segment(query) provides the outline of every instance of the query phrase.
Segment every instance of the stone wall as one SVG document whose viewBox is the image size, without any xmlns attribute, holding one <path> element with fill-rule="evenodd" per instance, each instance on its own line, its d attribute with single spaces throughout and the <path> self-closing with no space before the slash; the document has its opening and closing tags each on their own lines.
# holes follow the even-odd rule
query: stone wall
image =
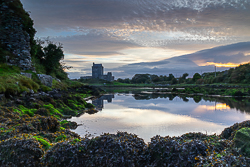
<svg viewBox="0 0 250 167">
<path fill-rule="evenodd" d="M 1 55 L 5 59 L 7 63 L 11 65 L 15 65 L 21 67 L 22 70 L 34 70 L 31 59 L 31 47 L 30 43 L 31 39 L 30 34 L 24 29 L 28 26 L 23 24 L 26 24 L 23 17 L 27 17 L 28 14 L 25 12 L 19 0 L 1 0 L 0 3 L 0 47 L 5 50 L 10 52 L 9 53 L 11 54 L 5 55 Z M 19 11 L 15 10 L 15 5 L 13 8 L 13 4 L 21 5 L 16 7 Z M 33 27 L 33 21 L 28 17 L 30 23 L 30 19 L 32 23 L 31 27 L 32 25 Z"/>
</svg>

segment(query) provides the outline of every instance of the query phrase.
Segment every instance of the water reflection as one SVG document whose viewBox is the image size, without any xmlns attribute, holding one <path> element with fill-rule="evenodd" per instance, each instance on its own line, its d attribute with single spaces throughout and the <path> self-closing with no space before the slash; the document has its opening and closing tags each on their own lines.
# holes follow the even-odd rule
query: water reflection
<svg viewBox="0 0 250 167">
<path fill-rule="evenodd" d="M 96 109 L 100 111 L 102 111 L 103 107 L 104 109 L 103 101 L 106 100 L 107 100 L 108 103 L 111 103 L 112 102 L 112 98 L 114 98 L 114 95 L 112 94 L 110 95 L 104 95 L 99 98 L 92 100 L 92 104 L 95 105 Z"/>
<path fill-rule="evenodd" d="M 247 114 L 249 105 L 248 100 L 237 102 L 237 100 L 228 98 L 204 98 L 200 96 L 190 97 L 173 95 L 171 94 L 148 94 L 142 93 L 138 94 L 124 94 L 106 95 L 97 100 L 93 100 L 93 104 L 97 106 L 102 111 L 92 115 L 85 114 L 78 118 L 72 118 L 72 121 L 75 121 L 79 124 L 84 124 L 80 126 L 74 131 L 83 136 L 88 132 L 95 135 L 99 135 L 103 132 L 115 133 L 118 131 L 125 131 L 137 134 L 148 142 L 150 138 L 156 135 L 167 136 L 167 135 L 174 136 L 178 136 L 190 132 L 201 132 L 209 134 L 213 134 L 215 133 L 220 134 L 224 128 L 232 125 L 237 122 L 241 122 L 250 119 L 250 115 Z M 242 104 L 245 108 L 241 106 Z"/>
<path fill-rule="evenodd" d="M 217 97 L 199 96 L 192 96 L 188 97 L 185 95 L 169 94 L 145 93 L 139 93 L 132 96 L 137 100 L 145 100 L 163 98 L 167 98 L 171 101 L 175 99 L 176 97 L 181 99 L 185 102 L 188 102 L 190 97 L 194 102 L 198 103 L 203 100 L 210 102 L 215 102 L 215 105 L 214 110 L 220 109 L 221 107 L 235 109 L 243 113 L 250 113 L 250 98 L 233 98 Z M 224 103 L 223 105 L 218 103 Z"/>
</svg>

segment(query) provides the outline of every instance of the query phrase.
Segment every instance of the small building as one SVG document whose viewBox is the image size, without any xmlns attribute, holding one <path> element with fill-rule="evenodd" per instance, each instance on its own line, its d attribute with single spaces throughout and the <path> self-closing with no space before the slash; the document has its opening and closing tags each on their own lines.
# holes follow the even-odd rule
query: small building
<svg viewBox="0 0 250 167">
<path fill-rule="evenodd" d="M 114 75 L 113 77 L 111 72 L 106 73 L 108 74 L 107 75 L 103 75 L 104 67 L 103 68 L 102 64 L 97 64 L 93 63 L 92 70 L 92 76 L 84 76 L 79 78 L 84 79 L 99 79 L 106 80 L 112 82 L 110 81 L 114 81 Z"/>
</svg>

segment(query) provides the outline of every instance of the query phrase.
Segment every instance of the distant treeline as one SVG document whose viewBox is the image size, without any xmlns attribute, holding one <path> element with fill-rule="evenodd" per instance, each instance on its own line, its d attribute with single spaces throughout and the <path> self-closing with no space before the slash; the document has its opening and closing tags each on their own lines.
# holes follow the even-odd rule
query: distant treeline
<svg viewBox="0 0 250 167">
<path fill-rule="evenodd" d="M 164 75 L 160 75 L 160 76 L 156 75 L 146 74 L 135 74 L 132 79 L 127 78 L 125 79 L 118 78 L 117 81 L 122 83 L 141 84 L 141 83 L 146 84 L 154 83 L 161 84 L 181 84 L 179 83 L 188 84 L 203 84 L 224 83 L 240 83 L 245 84 L 250 83 L 250 63 L 246 64 L 244 64 L 239 66 L 235 68 L 231 68 L 228 70 L 220 72 L 216 72 L 203 73 L 202 75 L 198 73 L 195 73 L 192 78 L 188 78 L 189 74 L 188 73 L 184 73 L 181 77 L 175 78 L 176 77 L 172 74 L 167 75 L 169 76 Z"/>
</svg>

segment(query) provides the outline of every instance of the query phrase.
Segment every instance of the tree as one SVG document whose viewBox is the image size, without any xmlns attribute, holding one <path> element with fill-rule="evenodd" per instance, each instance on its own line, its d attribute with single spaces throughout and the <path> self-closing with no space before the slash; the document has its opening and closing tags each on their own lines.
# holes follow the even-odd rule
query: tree
<svg viewBox="0 0 250 167">
<path fill-rule="evenodd" d="M 177 80 L 178 79 L 174 78 L 171 80 L 171 84 L 177 84 Z"/>
<path fill-rule="evenodd" d="M 117 82 L 123 83 L 124 82 L 123 79 L 119 78 L 118 77 Z"/>
<path fill-rule="evenodd" d="M 44 64 L 47 72 L 50 73 L 56 69 L 58 69 L 59 68 L 61 64 L 60 63 L 60 59 L 61 61 L 64 57 L 64 55 L 62 50 L 62 46 L 60 43 L 58 47 L 56 44 L 51 43 L 49 44 L 47 45 L 49 46 L 44 47 L 44 59 L 45 63 Z"/>
<path fill-rule="evenodd" d="M 64 59 L 64 54 L 62 48 L 62 44 L 59 43 L 58 45 L 55 43 L 54 43 L 48 39 L 44 40 L 37 39 L 36 42 L 36 50 L 34 58 L 36 69 L 39 72 L 45 73 L 52 76 L 64 80 L 62 79 L 67 79 L 67 73 L 63 70 L 66 69 L 72 68 L 73 67 L 66 66 L 64 62 L 60 61 Z"/>
<path fill-rule="evenodd" d="M 193 77 L 193 81 L 195 82 L 202 77 L 201 76 L 199 73 L 195 73 Z"/>
<path fill-rule="evenodd" d="M 186 77 L 190 74 L 186 73 L 185 73 L 182 75 L 183 76 L 179 78 L 179 83 L 184 83 L 186 79 Z"/>
<path fill-rule="evenodd" d="M 186 78 L 189 74 L 188 73 L 184 73 L 181 78 L 185 80 Z"/>
<path fill-rule="evenodd" d="M 173 74 L 169 74 L 168 79 L 167 77 L 167 81 L 172 81 L 173 78 L 175 78 Z"/>
<path fill-rule="evenodd" d="M 135 74 L 132 79 L 132 83 L 149 83 L 150 81 L 150 74 Z"/>
<path fill-rule="evenodd" d="M 124 83 L 130 83 L 130 79 L 129 78 L 125 78 L 124 81 Z"/>
<path fill-rule="evenodd" d="M 156 75 L 151 75 L 151 78 L 152 82 L 159 82 L 160 80 L 160 78 Z"/>
</svg>

